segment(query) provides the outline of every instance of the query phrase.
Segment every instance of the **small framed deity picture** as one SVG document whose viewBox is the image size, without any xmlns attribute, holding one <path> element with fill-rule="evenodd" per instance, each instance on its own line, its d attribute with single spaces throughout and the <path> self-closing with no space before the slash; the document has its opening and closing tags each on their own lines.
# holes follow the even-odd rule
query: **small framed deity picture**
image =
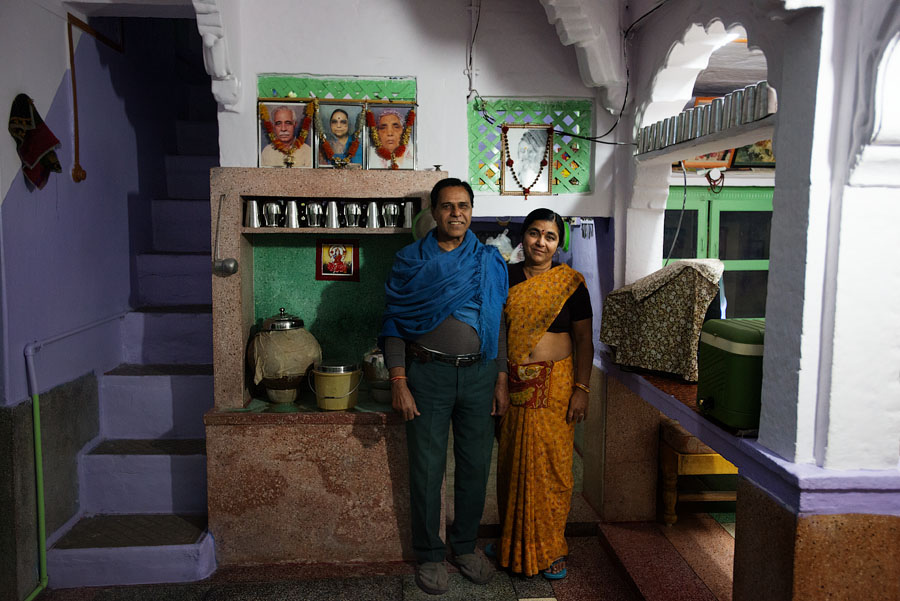
<svg viewBox="0 0 900 601">
<path fill-rule="evenodd" d="M 350 101 L 339 101 L 335 102 L 319 101 L 315 110 L 316 148 L 315 156 L 317 168 L 363 168 L 365 117 L 364 104 Z"/>
<path fill-rule="evenodd" d="M 258 101 L 259 129 L 259 167 L 280 167 L 313 168 L 313 151 L 314 127 L 313 123 L 314 103 L 305 101 L 294 101 L 294 99 L 280 99 L 273 101 Z"/>
<path fill-rule="evenodd" d="M 415 169 L 415 130 L 416 108 L 414 104 L 392 103 L 368 103 L 366 117 L 368 133 L 367 169 Z"/>
<path fill-rule="evenodd" d="M 316 280 L 350 281 L 359 282 L 359 246 L 357 240 L 319 239 L 316 244 Z"/>
<path fill-rule="evenodd" d="M 501 129 L 502 150 L 501 195 L 548 195 L 552 193 L 553 142 L 553 130 L 551 125 L 537 124 L 504 124 Z"/>
</svg>

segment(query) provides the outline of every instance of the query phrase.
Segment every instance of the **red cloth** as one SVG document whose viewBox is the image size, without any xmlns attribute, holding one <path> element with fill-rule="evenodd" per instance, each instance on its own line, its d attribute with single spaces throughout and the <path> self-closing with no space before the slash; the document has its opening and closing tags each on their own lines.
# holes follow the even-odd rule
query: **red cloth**
<svg viewBox="0 0 900 601">
<path fill-rule="evenodd" d="M 19 94 L 14 100 L 11 108 L 8 128 L 15 141 L 25 177 L 40 190 L 44 187 L 51 172 L 61 172 L 61 167 L 54 150 L 60 147 L 60 142 L 44 123 L 34 106 L 33 101 L 25 94 Z"/>
</svg>

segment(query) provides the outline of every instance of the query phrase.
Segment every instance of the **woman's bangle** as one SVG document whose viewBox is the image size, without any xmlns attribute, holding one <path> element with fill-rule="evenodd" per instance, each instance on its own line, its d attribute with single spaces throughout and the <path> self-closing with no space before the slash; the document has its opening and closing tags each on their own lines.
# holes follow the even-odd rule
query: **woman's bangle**
<svg viewBox="0 0 900 601">
<path fill-rule="evenodd" d="M 587 386 L 583 384 L 576 382 L 573 385 L 573 386 L 580 389 L 589 394 L 590 394 L 590 388 Z"/>
<path fill-rule="evenodd" d="M 407 378 L 408 377 L 403 375 L 400 375 L 396 376 L 390 377 L 390 382 L 392 383 L 396 381 L 409 379 Z"/>
</svg>

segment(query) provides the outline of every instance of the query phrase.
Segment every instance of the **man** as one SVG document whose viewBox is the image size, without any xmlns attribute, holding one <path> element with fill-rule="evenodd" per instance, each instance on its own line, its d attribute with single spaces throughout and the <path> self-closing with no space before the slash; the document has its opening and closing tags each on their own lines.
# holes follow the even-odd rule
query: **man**
<svg viewBox="0 0 900 601">
<path fill-rule="evenodd" d="M 284 105 L 276 108 L 272 113 L 272 123 L 275 140 L 262 149 L 260 156 L 260 167 L 312 167 L 312 148 L 305 143 L 296 148 L 297 120 L 293 109 Z"/>
<path fill-rule="evenodd" d="M 410 142 L 406 147 L 402 156 L 393 155 L 401 144 L 405 123 L 406 115 L 402 115 L 399 111 L 393 108 L 388 108 L 379 115 L 375 126 L 381 148 L 371 147 L 369 151 L 369 164 L 387 168 L 392 168 L 392 163 L 396 163 L 398 167 L 411 166 L 412 162 L 413 150 Z"/>
<path fill-rule="evenodd" d="M 493 443 L 494 415 L 501 415 L 508 406 L 505 335 L 500 321 L 507 290 L 507 266 L 495 248 L 483 245 L 469 229 L 474 197 L 471 187 L 457 178 L 438 181 L 431 193 L 431 210 L 437 226 L 421 239 L 398 252 L 386 289 L 386 307 L 381 338 L 390 375 L 393 408 L 405 417 L 408 444 L 413 548 L 418 562 L 416 584 L 428 594 L 441 594 L 449 590 L 445 543 L 440 539 L 441 489 L 445 469 L 449 426 L 453 425 L 455 469 L 454 495 L 455 519 L 448 533 L 452 561 L 469 580 L 484 585 L 493 577 L 493 566 L 475 550 L 477 532 L 482 515 Z"/>
</svg>

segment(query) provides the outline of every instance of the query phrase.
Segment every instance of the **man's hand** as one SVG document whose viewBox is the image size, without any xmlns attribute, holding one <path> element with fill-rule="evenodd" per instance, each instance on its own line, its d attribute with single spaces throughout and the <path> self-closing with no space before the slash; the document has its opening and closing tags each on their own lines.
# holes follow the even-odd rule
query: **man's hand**
<svg viewBox="0 0 900 601">
<path fill-rule="evenodd" d="M 494 391 L 492 411 L 491 416 L 503 416 L 509 407 L 508 374 L 504 372 L 499 372 L 497 378 Z"/>
<path fill-rule="evenodd" d="M 405 421 L 409 421 L 420 415 L 412 394 L 407 385 L 405 378 L 392 381 L 391 384 L 392 406 L 394 410 L 402 414 Z"/>
</svg>

